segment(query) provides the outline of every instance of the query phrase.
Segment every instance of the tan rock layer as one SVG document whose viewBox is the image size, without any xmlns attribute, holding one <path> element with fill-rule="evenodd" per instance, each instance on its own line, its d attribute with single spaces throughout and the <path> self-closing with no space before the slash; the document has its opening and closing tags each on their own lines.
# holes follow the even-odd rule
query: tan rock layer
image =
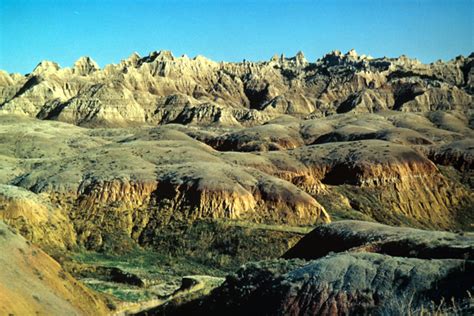
<svg viewBox="0 0 474 316">
<path fill-rule="evenodd" d="M 456 109 L 466 111 L 472 108 L 471 77 L 463 75 L 471 73 L 473 56 L 456 58 L 451 61 L 426 65 L 403 56 L 391 59 L 331 53 L 312 63 L 298 57 L 273 59 L 265 62 L 217 63 L 200 56 L 190 59 L 185 56 L 176 58 L 169 52 L 161 51 L 142 58 L 135 55 L 115 65 L 108 65 L 101 70 L 90 57 L 83 57 L 76 62 L 73 68 L 61 68 L 55 63 L 46 61 L 40 63 L 32 73 L 26 76 L 15 74 L 0 73 L 0 112 L 22 114 L 40 118 L 55 119 L 80 125 L 97 126 L 121 126 L 177 122 L 175 123 L 229 126 L 254 125 L 282 114 L 319 117 L 336 113 L 355 112 L 366 113 L 390 109 L 412 112 Z M 176 95 L 185 96 L 171 106 L 169 97 Z"/>
</svg>

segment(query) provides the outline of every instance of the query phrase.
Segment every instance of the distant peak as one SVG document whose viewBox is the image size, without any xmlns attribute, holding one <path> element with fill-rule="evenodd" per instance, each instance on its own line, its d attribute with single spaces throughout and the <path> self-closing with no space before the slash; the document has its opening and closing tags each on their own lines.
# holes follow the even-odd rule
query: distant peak
<svg viewBox="0 0 474 316">
<path fill-rule="evenodd" d="M 134 52 L 126 59 L 132 61 L 136 61 L 140 59 L 142 57 L 136 52 Z"/>
<path fill-rule="evenodd" d="M 303 52 L 302 51 L 298 51 L 295 57 L 298 58 L 305 58 L 305 56 Z"/>
<path fill-rule="evenodd" d="M 129 57 L 124 60 L 121 61 L 122 64 L 131 66 L 136 66 L 139 62 L 141 58 L 141 57 L 137 52 L 133 52 Z"/>
<path fill-rule="evenodd" d="M 193 60 L 197 61 L 206 62 L 212 62 L 212 60 L 211 60 L 206 57 L 202 55 L 198 55 L 194 57 Z"/>
<path fill-rule="evenodd" d="M 302 51 L 298 51 L 296 55 L 295 56 L 296 63 L 299 65 L 306 64 L 307 62 L 307 61 L 303 52 Z"/>
<path fill-rule="evenodd" d="M 60 69 L 60 66 L 56 63 L 51 61 L 43 60 L 45 61 L 41 61 L 35 68 L 34 67 L 33 74 L 38 74 L 49 73 L 54 72 Z"/>
<path fill-rule="evenodd" d="M 95 61 L 91 58 L 88 56 L 81 56 L 75 63 L 75 65 L 81 65 L 86 64 L 93 65 L 97 65 Z"/>
<path fill-rule="evenodd" d="M 100 69 L 98 65 L 94 60 L 87 56 L 82 56 L 74 63 L 73 72 L 78 74 L 81 75 L 85 75 L 90 74 L 90 73 Z"/>
<path fill-rule="evenodd" d="M 348 51 L 346 55 L 350 57 L 357 58 L 358 56 L 358 55 L 355 49 L 352 49 Z"/>
<path fill-rule="evenodd" d="M 294 57 L 290 57 L 288 58 L 282 53 L 281 55 L 275 54 L 274 54 L 270 60 L 272 62 L 279 62 L 283 63 L 288 62 L 296 62 L 297 65 L 303 65 L 307 63 L 307 61 L 303 52 L 302 51 L 298 51 L 296 55 Z"/>
<path fill-rule="evenodd" d="M 149 59 L 153 60 L 162 61 L 171 61 L 175 59 L 175 58 L 171 51 L 167 50 L 161 50 L 159 51 L 154 51 L 149 55 Z"/>
</svg>

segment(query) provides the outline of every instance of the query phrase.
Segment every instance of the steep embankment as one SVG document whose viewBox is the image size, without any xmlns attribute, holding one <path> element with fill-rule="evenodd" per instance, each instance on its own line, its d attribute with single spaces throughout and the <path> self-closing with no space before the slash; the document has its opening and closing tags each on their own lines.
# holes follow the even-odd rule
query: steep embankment
<svg viewBox="0 0 474 316">
<path fill-rule="evenodd" d="M 0 272 L 0 314 L 9 315 L 31 315 L 35 314 L 42 315 L 106 315 L 109 311 L 105 304 L 103 299 L 94 294 L 63 270 L 59 264 L 37 247 L 32 245 L 22 237 L 13 233 L 7 225 L 0 221 L 0 263 L 1 267 Z"/>
</svg>

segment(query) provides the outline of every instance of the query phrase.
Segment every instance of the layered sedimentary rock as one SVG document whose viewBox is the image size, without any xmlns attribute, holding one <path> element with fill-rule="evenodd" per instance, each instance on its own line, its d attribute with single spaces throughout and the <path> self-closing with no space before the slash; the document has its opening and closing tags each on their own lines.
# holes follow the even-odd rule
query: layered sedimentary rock
<svg viewBox="0 0 474 316">
<path fill-rule="evenodd" d="M 75 244 L 74 231 L 79 243 L 92 248 L 100 247 L 108 234 L 119 234 L 144 244 L 149 242 L 162 225 L 175 221 L 187 222 L 205 218 L 246 220 L 261 223 L 300 225 L 312 225 L 345 218 L 366 219 L 392 224 L 445 229 L 470 228 L 472 221 L 473 194 L 468 182 L 471 131 L 464 120 L 438 122 L 436 113 L 408 114 L 390 111 L 370 115 L 339 114 L 322 119 L 301 120 L 287 115 L 252 128 L 209 128 L 172 124 L 156 127 L 139 127 L 123 129 L 88 129 L 57 122 L 50 122 L 13 116 L 1 116 L 2 157 L 0 178 L 10 191 L 20 186 L 17 191 L 37 197 L 46 205 L 38 214 L 57 214 L 46 221 L 16 217 L 2 217 L 15 227 L 28 227 L 24 236 L 47 243 L 40 235 L 52 227 L 60 226 L 65 230 L 61 237 L 46 235 L 67 247 Z M 455 157 L 442 160 L 432 152 L 451 147 L 459 148 Z M 18 214 L 26 212 L 19 204 L 9 201 L 9 210 L 1 214 Z"/>
<path fill-rule="evenodd" d="M 313 63 L 299 53 L 294 57 L 275 56 L 267 62 L 218 63 L 202 57 L 176 57 L 163 50 L 144 57 L 134 54 L 119 63 L 101 68 L 89 57 L 80 58 L 72 68 L 62 68 L 54 62 L 43 61 L 28 75 L 0 73 L 0 218 L 18 233 L 52 253 L 73 249 L 124 253 L 142 246 L 189 256 L 213 266 L 235 266 L 252 258 L 267 258 L 284 251 L 315 225 L 336 222 L 316 229 L 285 254 L 286 260 L 245 267 L 207 298 L 181 306 L 176 305 L 168 312 L 275 314 L 395 314 L 438 310 L 444 299 L 443 310 L 455 313 L 472 312 L 468 306 L 472 285 L 466 276 L 473 273 L 472 235 L 393 228 L 373 223 L 339 220 L 352 219 L 429 229 L 472 230 L 474 226 L 473 129 L 473 55 L 427 65 L 403 56 L 396 58 L 374 58 L 357 55 L 356 51 L 330 53 Z M 7 290 L 0 287 L 0 299 L 6 297 L 7 312 L 28 313 L 41 310 L 50 303 L 68 313 L 89 313 L 89 305 L 103 311 L 103 304 L 67 276 L 57 298 L 46 289 L 43 296 L 17 289 L 0 273 Z M 39 251 L 39 263 L 23 248 L 23 260 L 7 242 L 7 255 L 20 260 L 18 267 L 44 266 L 45 273 L 33 281 L 32 291 L 45 286 L 59 286 L 53 274 L 59 273 Z M 33 276 L 29 273 L 17 283 L 23 286 Z M 19 296 L 24 304 L 11 305 Z M 8 274 L 16 273 L 6 262 Z M 168 313 L 165 308 L 150 313 Z"/>
<path fill-rule="evenodd" d="M 118 64 L 101 68 L 90 58 L 80 58 L 72 68 L 62 68 L 54 62 L 43 61 L 28 75 L 0 73 L 0 113 L 0 149 L 0 185 L 30 196 L 34 204 L 2 195 L 2 217 L 31 240 L 68 247 L 77 243 L 99 249 L 109 234 L 117 234 L 143 244 L 152 240 L 162 226 L 174 221 L 187 222 L 199 219 L 224 219 L 303 226 L 343 219 L 361 219 L 408 226 L 448 229 L 472 229 L 474 197 L 472 191 L 472 56 L 426 65 L 403 56 L 399 58 L 373 58 L 357 55 L 354 50 L 344 54 L 333 52 L 313 63 L 306 60 L 302 52 L 291 58 L 277 56 L 266 62 L 219 63 L 203 58 L 174 57 L 170 52 L 161 51 L 143 57 L 133 54 Z M 46 233 L 53 227 L 61 227 L 56 237 Z M 12 116 L 9 112 L 36 117 Z"/>
<path fill-rule="evenodd" d="M 105 303 L 104 299 L 93 293 L 63 270 L 59 264 L 36 246 L 32 245 L 22 237 L 12 232 L 9 227 L 0 220 L 0 262 L 1 266 L 0 273 L 0 313 L 6 315 L 30 315 L 34 314 L 55 315 L 106 315 L 110 312 Z"/>
<path fill-rule="evenodd" d="M 133 54 L 118 64 L 107 65 L 102 70 L 90 57 L 81 57 L 72 68 L 62 68 L 54 62 L 42 61 L 31 73 L 24 76 L 2 72 L 0 76 L 0 111 L 6 113 L 20 113 L 44 119 L 54 119 L 80 125 L 103 126 L 117 126 L 176 122 L 186 124 L 212 124 L 222 126 L 254 125 L 268 120 L 282 114 L 316 117 L 337 113 L 354 112 L 376 112 L 389 109 L 404 111 L 467 110 L 472 107 L 472 55 L 466 57 L 460 56 L 448 62 L 438 62 L 427 65 L 403 56 L 396 58 L 374 58 L 358 55 L 353 50 L 344 55 L 336 51 L 328 54 L 314 62 L 308 62 L 301 52 L 292 58 L 276 57 L 264 62 L 218 63 L 200 56 L 191 59 L 186 56 L 174 57 L 169 51 L 159 51 L 144 57 Z"/>
<path fill-rule="evenodd" d="M 74 226 L 79 242 L 93 247 L 101 245 L 104 234 L 121 233 L 139 241 L 146 241 L 155 230 L 171 221 L 191 221 L 204 218 L 244 219 L 259 222 L 282 223 L 301 225 L 310 225 L 320 222 L 328 222 L 330 218 L 325 209 L 310 195 L 290 182 L 249 167 L 240 166 L 213 149 L 172 128 L 138 129 L 134 134 L 127 130 L 103 130 L 69 129 L 68 125 L 60 124 L 55 126 L 61 137 L 55 137 L 47 132 L 50 123 L 44 122 L 37 126 L 32 121 L 2 116 L 4 130 L 10 130 L 1 153 L 17 160 L 18 172 L 13 174 L 4 173 L 7 182 L 34 192 L 48 198 L 51 204 L 62 210 L 61 216 L 67 216 Z M 25 130 L 35 142 L 15 143 Z M 20 218 L 10 218 L 12 225 L 20 225 Z M 7 160 L 3 163 L 8 167 L 11 163 Z M 47 141 L 51 143 L 47 146 L 40 146 Z M 18 205 L 12 205 L 10 213 Z"/>
</svg>

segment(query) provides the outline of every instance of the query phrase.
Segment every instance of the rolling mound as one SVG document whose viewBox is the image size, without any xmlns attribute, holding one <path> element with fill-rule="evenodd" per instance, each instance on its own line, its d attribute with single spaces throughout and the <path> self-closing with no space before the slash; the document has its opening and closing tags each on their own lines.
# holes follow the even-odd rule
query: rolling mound
<svg viewBox="0 0 474 316">
<path fill-rule="evenodd" d="M 0 116 L 0 135 L 4 144 L 0 150 L 3 157 L 1 177 L 4 188 L 1 195 L 5 211 L 0 214 L 10 225 L 23 228 L 25 236 L 44 245 L 52 243 L 64 248 L 78 244 L 99 250 L 108 234 L 118 234 L 147 245 L 159 228 L 172 222 L 191 222 L 202 219 L 242 220 L 259 223 L 305 226 L 328 222 L 332 219 L 371 219 L 382 223 L 444 229 L 471 228 L 474 202 L 470 181 L 471 132 L 455 133 L 426 123 L 415 130 L 404 127 L 414 120 L 429 121 L 430 113 L 405 115 L 394 111 L 367 115 L 339 114 L 325 118 L 308 120 L 284 119 L 249 128 L 224 129 L 173 124 L 151 127 L 89 129 L 61 123 L 7 115 Z M 436 137 L 441 133 L 452 134 L 452 140 L 440 142 Z M 58 226 L 64 231 L 47 234 L 48 241 L 40 235 Z M 21 204 L 36 203 L 27 207 Z"/>
<path fill-rule="evenodd" d="M 474 256 L 473 233 L 459 234 L 449 232 L 431 231 L 400 227 L 394 227 L 381 224 L 358 221 L 341 221 L 326 225 L 321 225 L 304 237 L 282 257 L 287 259 L 296 258 L 308 260 L 321 258 L 332 252 L 342 252 L 346 251 L 361 252 L 374 252 L 388 255 L 404 257 L 447 259 L 445 258 L 473 260 Z"/>
<path fill-rule="evenodd" d="M 234 274 L 229 275 L 224 283 L 208 295 L 180 305 L 166 304 L 141 314 L 146 315 L 219 315 L 223 313 L 231 315 L 329 315 L 368 314 L 383 315 L 387 314 L 426 313 L 466 314 L 472 313 L 473 304 L 470 292 L 474 289 L 471 277 L 473 273 L 473 234 L 459 234 L 394 227 L 373 223 L 357 221 L 343 221 L 320 226 L 310 233 L 284 255 L 286 259 L 263 261 L 246 265 Z M 303 258 L 309 261 L 293 258 Z"/>
<path fill-rule="evenodd" d="M 306 263 L 302 262 L 267 262 L 250 264 L 228 278 L 222 286 L 213 291 L 207 300 L 185 304 L 175 309 L 163 307 L 157 310 L 148 312 L 147 315 L 219 315 L 223 313 L 234 315 L 248 314 L 253 315 L 336 315 L 359 314 L 404 314 L 408 311 L 415 313 L 437 311 L 444 300 L 447 304 L 442 310 L 447 313 L 470 312 L 468 291 L 472 290 L 472 283 L 466 280 L 466 276 L 473 273 L 472 261 L 465 263 L 461 260 L 425 260 L 385 256 L 377 254 L 359 253 L 356 254 L 337 254 Z"/>
</svg>

